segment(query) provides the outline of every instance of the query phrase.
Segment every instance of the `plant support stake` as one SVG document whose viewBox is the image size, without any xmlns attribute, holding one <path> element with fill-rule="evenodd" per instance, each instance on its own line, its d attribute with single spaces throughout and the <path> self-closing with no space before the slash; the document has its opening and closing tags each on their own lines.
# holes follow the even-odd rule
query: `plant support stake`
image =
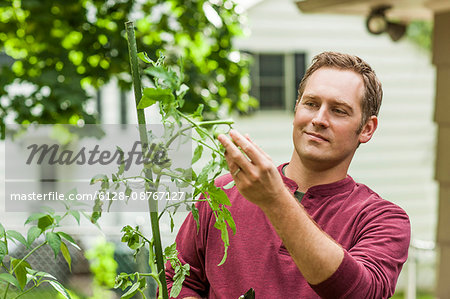
<svg viewBox="0 0 450 299">
<path fill-rule="evenodd" d="M 131 71 L 133 83 L 135 98 L 140 137 L 144 153 L 146 152 L 148 145 L 148 139 L 146 129 L 146 124 L 145 115 L 143 109 L 137 109 L 137 106 L 142 97 L 142 93 L 138 62 L 136 40 L 134 30 L 134 24 L 131 20 L 125 23 L 127 34 Z M 159 225 L 157 203 L 156 201 L 148 200 L 152 232 L 153 238 L 154 250 L 156 257 L 156 261 L 160 282 L 163 289 L 158 291 L 162 293 L 164 299 L 168 299 L 168 295 L 163 256 L 163 251 L 161 243 L 161 239 Z M 146 168 L 145 173 L 145 177 L 150 180 L 152 180 L 152 174 L 150 170 Z"/>
</svg>

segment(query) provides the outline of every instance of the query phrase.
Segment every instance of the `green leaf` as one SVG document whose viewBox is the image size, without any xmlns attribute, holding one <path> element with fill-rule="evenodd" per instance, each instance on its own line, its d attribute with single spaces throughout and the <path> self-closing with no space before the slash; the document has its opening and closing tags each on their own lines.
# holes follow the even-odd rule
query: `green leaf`
<svg viewBox="0 0 450 299">
<path fill-rule="evenodd" d="M 30 228 L 27 233 L 27 241 L 30 246 L 32 245 L 32 244 L 35 240 L 42 232 L 43 231 L 39 228 L 34 226 Z"/>
<path fill-rule="evenodd" d="M 14 230 L 8 230 L 6 233 L 6 235 L 18 241 L 28 248 L 29 248 L 29 245 L 25 238 L 18 232 Z"/>
<path fill-rule="evenodd" d="M 176 95 L 179 97 L 183 97 L 189 89 L 189 88 L 185 83 L 181 84 L 180 88 L 176 91 Z M 202 107 L 201 108 L 201 110 L 202 112 L 203 108 L 203 104 L 200 104 L 196 111 L 195 114 L 199 110 L 198 108 Z M 200 113 L 199 116 L 201 116 L 201 112 Z"/>
<path fill-rule="evenodd" d="M 198 145 L 195 150 L 194 153 L 191 164 L 193 164 L 199 160 L 200 159 L 203 152 L 203 147 L 202 145 Z"/>
<path fill-rule="evenodd" d="M 89 215 L 85 212 L 83 211 L 81 211 L 81 213 L 86 219 L 92 223 L 100 230 L 101 230 L 101 228 L 99 224 L 100 223 L 97 223 L 95 219 L 91 218 L 93 217 Z M 101 212 L 100 213 L 101 215 Z"/>
<path fill-rule="evenodd" d="M 192 204 L 191 209 L 192 209 L 192 213 L 193 217 L 197 224 L 197 232 L 198 232 L 200 227 L 199 220 L 199 212 L 196 206 L 194 205 L 196 204 Z"/>
<path fill-rule="evenodd" d="M 221 189 L 217 187 L 213 186 L 211 186 L 208 190 L 208 194 L 209 194 L 211 199 L 216 202 L 220 204 L 231 206 L 231 202 L 230 202 L 228 197 L 225 192 Z"/>
<path fill-rule="evenodd" d="M 127 185 L 126 187 L 125 194 L 128 198 L 131 194 L 132 192 L 132 189 Z"/>
<path fill-rule="evenodd" d="M 233 180 L 232 179 L 229 183 L 222 187 L 222 188 L 226 190 L 229 189 L 233 188 L 235 185 L 235 181 Z"/>
<path fill-rule="evenodd" d="M 109 181 L 107 176 L 103 174 L 98 174 L 93 177 L 90 182 L 90 185 L 92 185 L 98 182 L 102 182 L 101 187 L 105 189 L 109 188 Z"/>
<path fill-rule="evenodd" d="M 68 299 L 72 299 L 67 291 L 59 282 L 55 281 L 46 280 L 49 284 L 65 298 Z"/>
<path fill-rule="evenodd" d="M 71 271 L 71 257 L 68 249 L 66 244 L 63 242 L 61 242 L 60 251 L 61 249 L 62 254 L 66 261 L 69 267 L 70 273 Z"/>
<path fill-rule="evenodd" d="M 133 297 L 137 292 L 139 288 L 140 284 L 139 280 L 138 282 L 134 283 L 131 287 L 126 293 L 121 296 L 121 298 L 126 299 Z"/>
<path fill-rule="evenodd" d="M 224 207 L 223 206 L 222 212 L 223 218 L 228 224 L 228 225 L 232 230 L 235 235 L 236 233 L 236 226 L 233 218 L 230 211 Z"/>
<path fill-rule="evenodd" d="M 79 250 L 81 250 L 81 249 L 76 243 L 74 239 L 69 235 L 63 232 L 57 232 L 57 234 L 61 237 L 65 239 L 72 245 Z"/>
<path fill-rule="evenodd" d="M 7 273 L 1 273 L 0 276 L 0 280 L 6 281 L 7 282 L 13 285 L 17 288 L 20 289 L 20 287 L 19 283 L 15 277 L 11 274 Z"/>
<path fill-rule="evenodd" d="M 1 264 L 4 258 L 8 253 L 8 249 L 6 244 L 5 242 L 0 240 L 0 262 Z"/>
<path fill-rule="evenodd" d="M 169 213 L 170 219 L 170 227 L 171 233 L 173 233 L 174 225 L 174 221 L 172 213 Z"/>
<path fill-rule="evenodd" d="M 173 95 L 171 90 L 169 89 L 153 88 L 145 88 L 143 92 L 143 95 L 137 107 L 137 109 L 143 109 L 152 105 L 159 101 L 164 102 L 170 102 L 174 100 L 174 95 Z"/>
<path fill-rule="evenodd" d="M 61 243 L 61 239 L 59 235 L 53 232 L 47 232 L 46 235 L 46 240 L 47 240 L 50 247 L 51 247 L 55 254 L 55 259 L 60 250 Z"/>
<path fill-rule="evenodd" d="M 221 261 L 218 265 L 218 266 L 222 265 L 225 261 L 227 256 L 227 252 L 229 244 L 229 237 L 226 223 L 225 222 L 221 215 L 219 213 L 219 218 L 217 219 L 216 220 L 214 227 L 220 230 L 221 232 L 221 238 L 224 244 L 224 255 Z"/>
<path fill-rule="evenodd" d="M 140 52 L 136 54 L 138 55 L 137 56 L 143 61 L 149 64 L 153 64 L 154 63 L 153 60 L 151 60 L 148 56 L 146 52 Z"/>
<path fill-rule="evenodd" d="M 222 259 L 218 265 L 219 266 L 223 265 L 225 262 L 227 258 L 227 254 L 228 248 L 227 245 L 224 249 L 224 254 Z"/>
<path fill-rule="evenodd" d="M 167 259 L 176 259 L 178 255 L 178 252 L 176 248 L 176 243 L 175 241 L 172 245 L 168 246 L 164 249 L 164 255 L 166 258 Z"/>
<path fill-rule="evenodd" d="M 25 224 L 27 224 L 35 220 L 37 220 L 47 215 L 48 214 L 42 213 L 34 213 L 30 215 L 25 222 Z"/>
<path fill-rule="evenodd" d="M 153 66 L 155 67 L 150 67 L 144 70 L 145 73 L 150 75 L 158 79 L 163 81 L 166 85 L 172 89 L 176 89 L 178 84 L 178 79 L 176 73 L 162 66 Z"/>
<path fill-rule="evenodd" d="M 201 138 L 206 138 L 207 136 L 207 135 L 201 128 L 195 127 L 196 132 L 198 133 Z"/>
<path fill-rule="evenodd" d="M 31 268 L 31 267 L 28 262 L 20 260 L 21 259 L 12 259 L 11 261 L 11 265 L 14 270 L 14 273 L 16 277 L 19 284 L 21 290 L 23 290 L 27 283 L 27 272 L 26 268 Z"/>
<path fill-rule="evenodd" d="M 53 215 L 55 214 L 55 210 L 53 208 L 45 206 L 41 206 L 43 207 L 41 209 L 47 212 L 47 214 Z"/>
<path fill-rule="evenodd" d="M 0 222 L 0 238 L 3 238 L 5 233 L 5 230 L 2 224 Z"/>
<path fill-rule="evenodd" d="M 28 268 L 26 269 L 28 273 L 36 277 L 42 277 L 51 278 L 55 280 L 57 279 L 52 275 L 46 272 L 42 271 L 36 271 L 32 269 Z"/>
<path fill-rule="evenodd" d="M 174 298 L 178 296 L 181 291 L 183 282 L 184 282 L 185 278 L 186 275 L 190 275 L 189 274 L 190 267 L 189 264 L 185 264 L 184 266 L 178 267 L 173 278 L 174 282 L 171 289 L 170 296 Z"/>
<path fill-rule="evenodd" d="M 40 218 L 39 217 L 38 224 L 38 228 L 39 228 L 43 231 L 45 231 L 47 227 L 48 227 L 53 224 L 54 220 L 50 215 L 45 215 L 44 213 L 44 216 Z"/>
<path fill-rule="evenodd" d="M 193 117 L 200 117 L 202 116 L 203 108 L 204 110 L 204 106 L 205 105 L 202 104 L 198 105 L 198 106 L 195 112 L 193 113 Z"/>
<path fill-rule="evenodd" d="M 78 224 L 79 226 L 80 224 L 80 212 L 76 210 L 70 210 L 69 213 L 74 217 Z"/>
</svg>

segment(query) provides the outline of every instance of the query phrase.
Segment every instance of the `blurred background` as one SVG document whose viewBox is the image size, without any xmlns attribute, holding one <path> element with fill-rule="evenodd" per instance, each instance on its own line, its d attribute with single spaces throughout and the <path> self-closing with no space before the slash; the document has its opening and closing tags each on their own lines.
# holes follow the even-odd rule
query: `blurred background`
<svg viewBox="0 0 450 299">
<path fill-rule="evenodd" d="M 184 112 L 194 112 L 200 103 L 205 106 L 204 119 L 233 118 L 237 129 L 248 134 L 279 164 L 289 160 L 293 149 L 291 140 L 293 112 L 299 82 L 315 54 L 325 51 L 338 51 L 356 55 L 367 61 L 375 70 L 383 85 L 384 96 L 379 118 L 379 127 L 373 139 L 358 149 L 349 172 L 354 179 L 371 187 L 384 198 L 401 206 L 410 216 L 412 227 L 412 240 L 409 257 L 398 282 L 395 298 L 450 298 L 450 203 L 449 196 L 450 168 L 449 129 L 450 37 L 446 32 L 450 22 L 450 0 L 384 0 L 348 1 L 336 0 L 215 0 L 167 1 L 151 0 L 129 1 L 70 0 L 66 1 L 3 0 L 0 5 L 0 116 L 3 140 L 7 124 L 103 123 L 108 124 L 137 124 L 124 24 L 128 20 L 135 21 L 138 51 L 145 51 L 154 60 L 160 50 L 164 51 L 168 64 L 184 73 L 188 90 Z M 68 221 L 63 228 L 79 241 L 83 251 L 74 250 L 72 272 L 60 261 L 55 262 L 42 251 L 36 263 L 40 263 L 81 298 L 95 297 L 95 273 L 86 251 L 106 257 L 107 263 L 118 272 L 138 271 L 139 264 L 133 261 L 132 253 L 120 244 L 121 228 L 126 224 L 142 226 L 145 233 L 151 235 L 148 213 L 105 213 L 100 220 L 102 231 L 83 218 L 80 224 Z M 9 229 L 26 232 L 23 224 L 29 214 L 5 212 L 3 203 L 0 207 L 0 222 Z M 162 222 L 163 244 L 170 245 L 176 233 L 170 231 L 169 219 Z M 0 141 L 2 169 L 0 189 L 4 190 L 5 174 L 5 141 Z M 180 212 L 175 219 L 175 228 L 179 227 L 186 214 Z M 150 123 L 159 121 L 150 108 L 146 113 Z M 35 169 L 37 179 L 47 169 Z M 110 251 L 98 253 L 106 244 L 110 244 Z M 3 190 L 0 194 L 0 202 L 5 202 Z"/>
</svg>

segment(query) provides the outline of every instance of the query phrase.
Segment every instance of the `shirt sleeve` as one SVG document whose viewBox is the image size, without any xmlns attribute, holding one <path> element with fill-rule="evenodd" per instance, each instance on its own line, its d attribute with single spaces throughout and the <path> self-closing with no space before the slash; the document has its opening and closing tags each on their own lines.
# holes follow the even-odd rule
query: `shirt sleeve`
<svg viewBox="0 0 450 299">
<path fill-rule="evenodd" d="M 317 294 L 323 298 L 388 298 L 392 296 L 395 290 L 397 279 L 403 264 L 407 258 L 410 239 L 410 223 L 407 214 L 399 207 L 393 205 L 388 208 L 380 207 L 362 219 L 355 242 L 354 246 L 344 251 L 344 257 L 339 267 L 331 277 L 317 285 L 310 285 Z"/>
<path fill-rule="evenodd" d="M 191 212 L 189 214 L 180 228 L 176 238 L 176 246 L 179 253 L 178 257 L 181 263 L 190 265 L 190 273 L 188 277 L 186 275 L 180 295 L 176 298 L 183 298 L 191 296 L 201 298 L 206 297 L 209 287 L 205 272 L 205 249 L 207 229 L 209 220 L 207 214 L 206 204 L 199 203 L 197 206 L 199 210 L 199 219 L 200 226 L 197 230 L 197 224 Z M 169 261 L 166 265 L 166 278 L 169 294 L 173 285 L 173 278 L 175 274 Z"/>
</svg>

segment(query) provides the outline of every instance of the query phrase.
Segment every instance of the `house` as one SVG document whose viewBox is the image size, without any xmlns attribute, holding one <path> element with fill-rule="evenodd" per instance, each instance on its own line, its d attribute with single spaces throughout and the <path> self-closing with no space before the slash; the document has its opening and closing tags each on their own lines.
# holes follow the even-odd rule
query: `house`
<svg viewBox="0 0 450 299">
<path fill-rule="evenodd" d="M 261 108 L 250 116 L 235 116 L 237 129 L 250 135 L 273 159 L 276 164 L 289 160 L 292 152 L 291 132 L 294 106 L 299 81 L 314 55 L 327 50 L 356 54 L 371 64 L 376 71 L 384 86 L 384 97 L 379 119 L 379 127 L 373 139 L 359 148 L 349 172 L 357 181 L 367 184 L 385 198 L 397 204 L 407 211 L 411 219 L 413 239 L 434 241 L 436 232 L 438 187 L 434 179 L 434 169 L 436 134 L 436 126 L 433 120 L 435 69 L 432 64 L 430 54 L 406 39 L 395 43 L 385 35 L 373 36 L 365 30 L 365 17 L 328 14 L 306 14 L 299 11 L 293 0 L 261 0 L 257 1 L 246 1 L 245 13 L 248 20 L 248 36 L 235 40 L 235 47 L 254 56 L 254 63 L 252 71 L 253 94 L 261 99 Z M 113 82 L 103 90 L 101 97 L 105 123 L 118 123 L 123 114 L 127 114 L 130 123 L 135 123 L 132 95 L 128 94 L 128 108 L 119 113 L 115 108 L 120 106 L 121 98 Z M 121 226 L 125 224 L 143 224 L 148 230 L 149 220 L 146 213 L 134 214 L 117 213 L 105 216 L 105 233 L 119 237 Z M 420 252 L 417 257 L 420 261 L 418 273 L 419 287 L 432 288 L 434 283 L 434 253 Z M 163 241 L 167 246 L 174 237 L 168 224 L 162 223 Z M 88 223 L 81 223 L 84 236 L 94 236 L 98 234 Z M 407 264 L 399 282 L 399 288 L 405 288 Z M 23 223 L 11 218 L 12 224 L 18 227 Z M 180 214 L 175 223 L 180 223 L 185 214 Z M 81 234 L 79 228 L 73 227 L 72 232 Z M 0 212 L 0 218 L 10 217 Z"/>
</svg>

